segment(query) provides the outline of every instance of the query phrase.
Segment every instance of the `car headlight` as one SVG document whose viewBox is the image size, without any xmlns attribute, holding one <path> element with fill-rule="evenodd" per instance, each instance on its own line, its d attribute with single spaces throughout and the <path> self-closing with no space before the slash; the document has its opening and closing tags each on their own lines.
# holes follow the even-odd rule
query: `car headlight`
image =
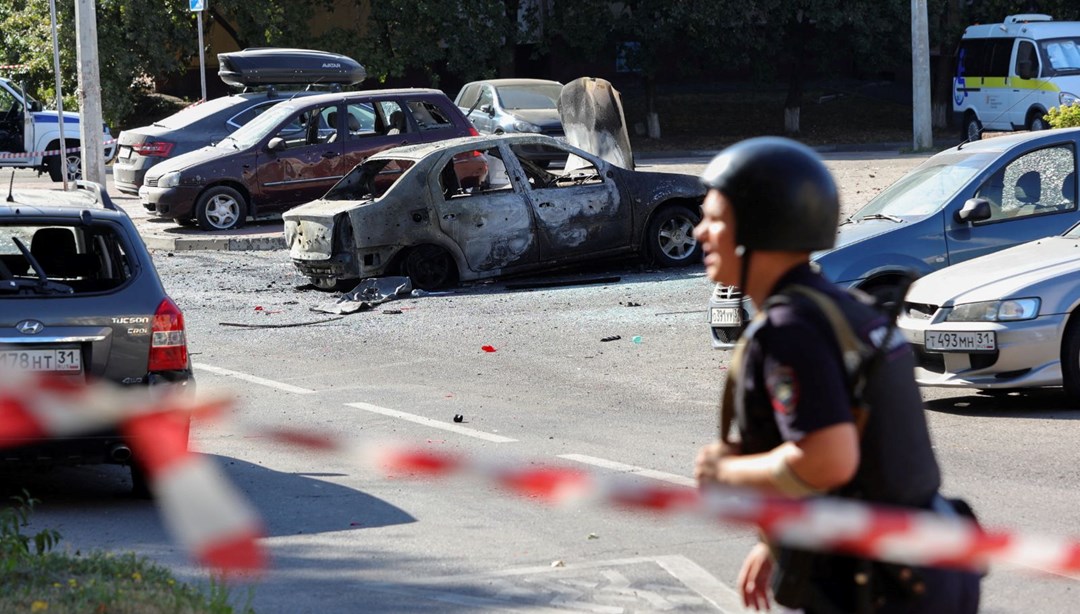
<svg viewBox="0 0 1080 614">
<path fill-rule="evenodd" d="M 998 301 L 989 301 L 957 305 L 945 316 L 945 321 L 956 322 L 972 322 L 1017 321 L 1033 319 L 1038 315 L 1041 300 L 1037 298 L 1023 298 Z"/>
<path fill-rule="evenodd" d="M 180 182 L 180 172 L 176 171 L 172 171 L 161 176 L 158 180 L 157 187 L 168 188 L 179 186 Z"/>
<path fill-rule="evenodd" d="M 1059 102 L 1061 106 L 1068 106 L 1076 103 L 1080 101 L 1080 97 L 1068 92 L 1059 92 Z"/>
<path fill-rule="evenodd" d="M 538 126 L 529 122 L 521 120 L 516 120 L 513 125 L 515 131 L 520 132 L 538 133 L 541 132 L 541 128 Z"/>
</svg>

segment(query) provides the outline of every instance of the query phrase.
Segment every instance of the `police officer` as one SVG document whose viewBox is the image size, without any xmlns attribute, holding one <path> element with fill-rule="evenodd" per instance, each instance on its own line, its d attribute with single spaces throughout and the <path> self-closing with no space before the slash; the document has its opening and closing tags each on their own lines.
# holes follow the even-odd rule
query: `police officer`
<svg viewBox="0 0 1080 614">
<path fill-rule="evenodd" d="M 711 161 L 702 175 L 708 191 L 694 236 L 704 246 L 706 274 L 715 282 L 738 286 L 760 311 L 736 347 L 725 392 L 737 437 L 722 424 L 722 440 L 700 449 L 694 472 L 702 488 L 717 483 L 800 497 L 828 494 L 879 503 L 956 513 L 938 493 L 940 478 L 913 373 L 913 358 L 881 310 L 824 280 L 810 265 L 810 252 L 833 247 L 839 214 L 838 190 L 831 175 L 813 151 L 789 139 L 766 137 L 747 140 L 727 148 Z M 738 581 L 747 608 L 768 609 L 770 589 L 776 602 L 808 612 L 976 612 L 979 577 L 974 573 L 890 565 L 842 556 L 785 549 L 761 541 L 746 557 Z M 857 371 L 844 362 L 836 325 L 824 308 L 847 324 L 863 350 Z"/>
</svg>

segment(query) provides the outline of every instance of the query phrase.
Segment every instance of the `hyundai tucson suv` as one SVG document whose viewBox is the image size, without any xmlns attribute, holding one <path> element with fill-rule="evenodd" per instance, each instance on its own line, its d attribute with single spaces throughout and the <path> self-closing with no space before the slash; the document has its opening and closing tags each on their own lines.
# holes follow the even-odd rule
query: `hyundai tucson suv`
<svg viewBox="0 0 1080 614">
<path fill-rule="evenodd" d="M 165 290 L 147 250 L 128 215 L 116 207 L 100 185 L 81 181 L 75 191 L 38 190 L 12 191 L 0 203 L 0 370 L 20 369 L 85 380 L 105 380 L 126 386 L 194 386 L 181 311 Z M 81 437 L 0 441 L 0 465 L 71 465 L 109 463 L 132 466 L 132 481 L 137 493 L 145 493 L 145 481 L 128 444 L 114 429 Z"/>
</svg>

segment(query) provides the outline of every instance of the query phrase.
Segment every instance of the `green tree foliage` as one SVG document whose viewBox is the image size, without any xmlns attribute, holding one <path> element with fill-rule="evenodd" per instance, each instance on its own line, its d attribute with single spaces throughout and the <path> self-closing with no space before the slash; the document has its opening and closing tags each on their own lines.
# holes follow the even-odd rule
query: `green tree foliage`
<svg viewBox="0 0 1080 614">
<path fill-rule="evenodd" d="M 451 75 L 468 80 L 495 76 L 500 65 L 506 62 L 520 33 L 511 15 L 516 15 L 517 2 L 498 0 L 459 0 L 453 3 L 442 0 L 380 0 L 370 3 L 366 24 L 346 24 L 332 28 L 316 39 L 320 48 L 336 51 L 360 59 L 371 77 L 380 82 L 413 74 L 423 74 L 436 87 L 442 76 Z"/>
<path fill-rule="evenodd" d="M 154 0 L 97 0 L 98 55 L 104 118 L 111 125 L 119 125 L 133 111 L 135 100 L 147 90 L 154 79 L 176 73 L 198 58 L 196 15 L 188 10 L 187 2 Z M 0 65 L 25 65 L 23 69 L 4 71 L 4 75 L 25 84 L 30 92 L 44 101 L 55 101 L 55 90 L 49 0 L 4 0 L 0 5 Z M 326 10 L 331 0 L 260 0 L 259 10 L 251 10 L 250 3 L 243 0 L 213 0 L 205 28 L 215 27 L 215 17 L 223 17 L 234 23 L 227 30 L 243 46 L 289 45 L 302 44 L 308 37 L 308 20 L 314 10 Z M 74 0 L 56 0 L 63 94 L 65 98 L 65 109 L 76 110 L 77 64 Z"/>
</svg>

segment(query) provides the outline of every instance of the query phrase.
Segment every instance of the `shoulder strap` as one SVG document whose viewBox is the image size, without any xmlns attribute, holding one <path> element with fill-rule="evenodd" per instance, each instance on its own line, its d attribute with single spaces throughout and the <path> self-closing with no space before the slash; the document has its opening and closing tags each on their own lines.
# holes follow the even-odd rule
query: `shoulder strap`
<svg viewBox="0 0 1080 614">
<path fill-rule="evenodd" d="M 866 382 L 865 377 L 876 358 L 878 350 L 866 344 L 856 335 L 847 318 L 833 300 L 826 294 L 809 286 L 798 284 L 794 284 L 786 287 L 783 294 L 777 295 L 767 301 L 763 311 L 771 304 L 790 300 L 791 294 L 807 298 L 826 318 L 838 344 L 848 381 L 848 387 L 852 400 L 852 413 L 856 427 L 861 437 L 869 417 L 869 409 L 863 401 L 862 394 Z"/>
</svg>

